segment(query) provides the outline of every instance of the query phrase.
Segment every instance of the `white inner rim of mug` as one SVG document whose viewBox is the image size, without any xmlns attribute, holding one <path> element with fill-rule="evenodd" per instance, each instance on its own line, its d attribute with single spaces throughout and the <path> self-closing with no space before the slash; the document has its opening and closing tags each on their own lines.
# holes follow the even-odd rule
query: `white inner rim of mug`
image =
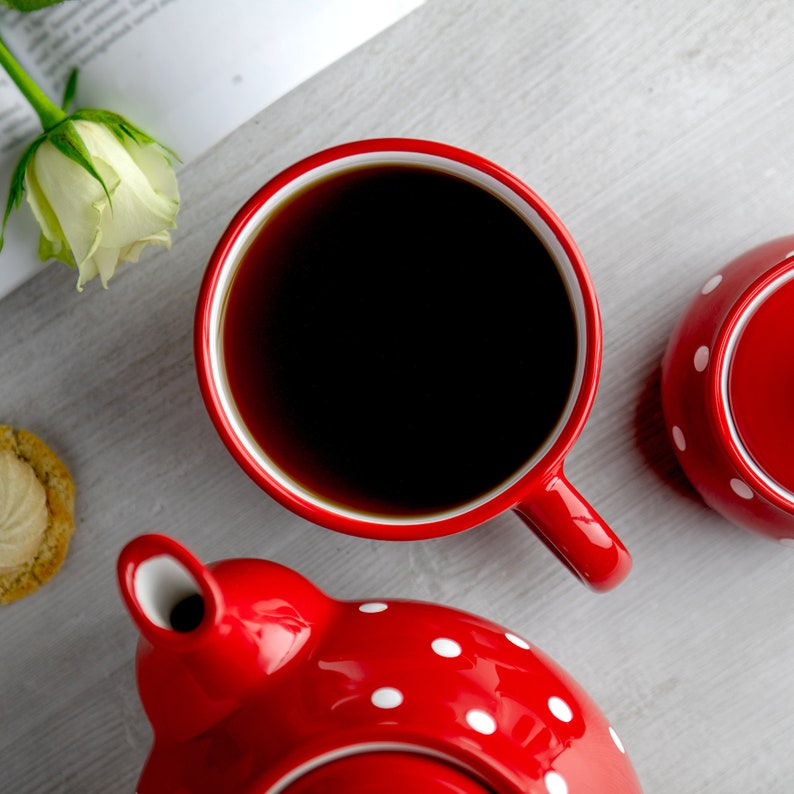
<svg viewBox="0 0 794 794">
<path fill-rule="evenodd" d="M 498 179 L 472 166 L 439 156 L 416 152 L 381 151 L 353 155 L 326 163 L 300 175 L 271 196 L 250 219 L 228 250 L 212 299 L 209 327 L 209 346 L 212 377 L 217 387 L 222 409 L 240 443 L 271 479 L 309 503 L 340 516 L 392 525 L 415 525 L 453 518 L 485 504 L 515 484 L 547 454 L 569 420 L 582 386 L 588 344 L 586 332 L 586 308 L 576 272 L 563 246 L 552 229 L 530 203 Z M 426 514 L 392 516 L 372 513 L 343 505 L 319 495 L 288 474 L 273 462 L 248 430 L 237 409 L 225 374 L 222 333 L 228 293 L 242 257 L 273 211 L 292 195 L 318 181 L 339 173 L 374 165 L 401 165 L 425 167 L 465 179 L 499 198 L 523 218 L 544 245 L 556 264 L 565 284 L 576 322 L 577 356 L 572 386 L 566 404 L 556 425 L 542 446 L 507 480 L 479 497 L 448 509 Z"/>
<path fill-rule="evenodd" d="M 775 291 L 794 278 L 794 269 L 785 272 L 765 287 L 749 304 L 742 313 L 726 342 L 726 350 L 720 375 L 720 398 L 724 407 L 730 436 L 745 466 L 771 491 L 784 500 L 794 504 L 794 493 L 784 488 L 760 468 L 740 437 L 731 407 L 729 392 L 729 378 L 733 360 L 740 336 L 756 311 Z"/>
</svg>

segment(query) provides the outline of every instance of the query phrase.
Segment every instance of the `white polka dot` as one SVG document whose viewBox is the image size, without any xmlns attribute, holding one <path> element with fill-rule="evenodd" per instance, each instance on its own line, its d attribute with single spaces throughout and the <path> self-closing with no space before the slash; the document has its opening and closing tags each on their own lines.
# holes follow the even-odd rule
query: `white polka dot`
<svg viewBox="0 0 794 794">
<path fill-rule="evenodd" d="M 735 493 L 742 499 L 749 500 L 753 498 L 753 492 L 749 486 L 741 480 L 737 478 L 732 478 L 730 481 L 730 486 Z"/>
<path fill-rule="evenodd" d="M 614 743 L 621 753 L 625 754 L 625 749 L 623 744 L 615 730 L 610 726 L 609 731 L 611 737 Z"/>
<path fill-rule="evenodd" d="M 383 687 L 374 691 L 371 696 L 371 701 L 374 706 L 381 709 L 392 709 L 401 705 L 403 701 L 403 695 L 401 691 L 392 687 Z"/>
<path fill-rule="evenodd" d="M 497 725 L 493 717 L 486 712 L 478 709 L 472 709 L 466 713 L 465 718 L 467 723 L 472 729 L 481 734 L 488 735 L 492 734 L 496 731 Z"/>
<path fill-rule="evenodd" d="M 683 432 L 679 426 L 673 426 L 671 432 L 674 443 L 678 450 L 682 452 L 686 450 L 686 439 Z"/>
<path fill-rule="evenodd" d="M 717 274 L 710 278 L 702 287 L 701 292 L 704 295 L 708 294 L 715 290 L 719 285 L 723 279 L 722 274 Z"/>
<path fill-rule="evenodd" d="M 453 640 L 446 638 L 436 638 L 431 644 L 433 651 L 439 656 L 447 658 L 453 658 L 461 655 L 462 649 L 459 643 Z"/>
<path fill-rule="evenodd" d="M 794 250 L 787 252 L 784 257 L 784 259 L 794 256 Z"/>
<path fill-rule="evenodd" d="M 531 647 L 525 640 L 518 636 L 509 632 L 505 634 L 506 639 L 521 649 L 527 650 Z"/>
<path fill-rule="evenodd" d="M 378 613 L 384 611 L 388 609 L 388 605 L 384 603 L 378 602 L 370 602 L 359 605 L 359 611 L 366 613 Z"/>
<path fill-rule="evenodd" d="M 780 544 L 787 547 L 794 548 L 794 538 L 781 538 L 779 541 Z"/>
<path fill-rule="evenodd" d="M 695 353 L 693 361 L 695 368 L 699 373 L 705 370 L 709 361 L 709 349 L 705 346 L 700 346 Z"/>
<path fill-rule="evenodd" d="M 573 712 L 569 705 L 561 698 L 555 696 L 549 699 L 547 705 L 552 714 L 558 719 L 563 722 L 570 722 L 573 718 Z"/>
<path fill-rule="evenodd" d="M 548 794 L 568 794 L 568 787 L 565 781 L 561 775 L 553 771 L 548 771 L 544 777 L 544 783 Z"/>
</svg>

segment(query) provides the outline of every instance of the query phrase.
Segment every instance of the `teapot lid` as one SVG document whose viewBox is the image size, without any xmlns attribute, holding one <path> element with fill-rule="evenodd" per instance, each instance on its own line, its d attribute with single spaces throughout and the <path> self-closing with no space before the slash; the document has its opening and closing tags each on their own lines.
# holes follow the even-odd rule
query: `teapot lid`
<svg viewBox="0 0 794 794">
<path fill-rule="evenodd" d="M 277 789 L 278 794 L 326 794 L 330 792 L 344 792 L 348 794 L 404 794 L 409 791 L 424 794 L 490 794 L 490 790 L 465 771 L 454 767 L 442 759 L 405 751 L 371 751 L 337 758 L 310 770 L 282 789 Z"/>
</svg>

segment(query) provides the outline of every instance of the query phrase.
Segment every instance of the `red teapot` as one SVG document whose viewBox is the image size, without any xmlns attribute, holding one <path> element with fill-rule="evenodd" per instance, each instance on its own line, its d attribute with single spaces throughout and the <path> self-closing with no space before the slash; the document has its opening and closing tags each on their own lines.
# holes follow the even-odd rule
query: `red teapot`
<svg viewBox="0 0 794 794">
<path fill-rule="evenodd" d="M 331 598 L 299 574 L 276 563 L 254 559 L 234 559 L 205 565 L 172 538 L 146 534 L 130 542 L 119 555 L 118 574 L 123 599 L 141 634 L 137 655 L 137 679 L 141 698 L 155 738 L 138 784 L 138 794 L 221 794 L 407 794 L 632 794 L 642 791 L 619 737 L 593 701 L 560 667 L 518 635 L 471 614 L 432 604 L 403 600 L 340 601 Z"/>
</svg>

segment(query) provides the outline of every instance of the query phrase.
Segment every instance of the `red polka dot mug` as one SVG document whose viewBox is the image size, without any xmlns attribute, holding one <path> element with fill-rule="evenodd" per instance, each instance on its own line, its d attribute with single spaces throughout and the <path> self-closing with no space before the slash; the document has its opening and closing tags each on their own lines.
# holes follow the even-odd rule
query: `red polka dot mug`
<svg viewBox="0 0 794 794">
<path fill-rule="evenodd" d="M 154 742 L 138 783 L 137 793 L 188 792 L 197 794 L 531 794 L 640 794 L 640 785 L 618 734 L 589 696 L 559 666 L 520 636 L 478 617 L 438 605 L 402 600 L 335 601 L 299 574 L 274 562 L 238 558 L 205 565 L 172 538 L 145 534 L 131 541 L 118 556 L 118 577 L 124 601 L 141 634 L 136 660 L 139 694 L 154 731 Z"/>
<path fill-rule="evenodd" d="M 794 235 L 761 244 L 730 262 L 702 285 L 674 329 L 662 362 L 662 400 L 665 422 L 675 452 L 683 470 L 707 503 L 735 524 L 794 547 L 794 333 Z"/>
<path fill-rule="evenodd" d="M 632 561 L 622 542 L 566 478 L 563 462 L 583 428 L 595 396 L 601 361 L 601 324 L 595 292 L 582 257 L 563 224 L 531 189 L 500 167 L 475 154 L 436 142 L 383 138 L 346 144 L 312 155 L 273 178 L 248 201 L 231 222 L 209 260 L 196 305 L 195 356 L 199 384 L 209 414 L 222 440 L 246 473 L 270 495 L 302 517 L 335 531 L 382 540 L 419 540 L 467 530 L 512 509 L 578 578 L 595 590 L 610 590 L 628 575 Z"/>
</svg>

